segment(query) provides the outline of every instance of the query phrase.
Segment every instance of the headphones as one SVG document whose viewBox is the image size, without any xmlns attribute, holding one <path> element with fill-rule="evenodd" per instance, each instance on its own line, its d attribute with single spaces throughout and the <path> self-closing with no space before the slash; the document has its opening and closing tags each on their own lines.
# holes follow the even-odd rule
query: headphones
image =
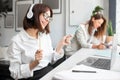
<svg viewBox="0 0 120 80">
<path fill-rule="evenodd" d="M 30 8 L 27 14 L 27 18 L 30 19 L 33 17 L 33 13 L 32 10 L 35 4 L 31 4 Z"/>
</svg>

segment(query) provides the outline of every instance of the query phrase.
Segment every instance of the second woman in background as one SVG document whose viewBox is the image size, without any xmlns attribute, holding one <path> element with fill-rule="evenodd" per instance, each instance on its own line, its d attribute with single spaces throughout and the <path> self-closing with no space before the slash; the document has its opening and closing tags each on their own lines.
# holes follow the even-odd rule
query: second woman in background
<svg viewBox="0 0 120 80">
<path fill-rule="evenodd" d="M 107 47 L 104 45 L 106 38 L 106 34 L 105 36 L 106 32 L 106 20 L 100 12 L 97 12 L 93 15 L 92 15 L 90 20 L 85 24 L 80 24 L 80 25 L 76 31 L 74 36 L 71 42 L 71 45 L 67 46 L 65 50 L 66 50 L 66 54 L 70 56 L 71 55 L 76 51 L 80 49 L 81 48 L 93 48 L 100 49 L 104 49 Z"/>
</svg>

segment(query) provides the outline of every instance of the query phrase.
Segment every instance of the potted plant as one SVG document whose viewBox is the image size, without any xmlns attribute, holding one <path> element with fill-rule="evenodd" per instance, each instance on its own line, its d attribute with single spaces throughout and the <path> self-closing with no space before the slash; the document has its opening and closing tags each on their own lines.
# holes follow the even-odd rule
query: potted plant
<svg viewBox="0 0 120 80">
<path fill-rule="evenodd" d="M 98 13 L 101 13 L 102 10 L 105 10 L 103 8 L 98 5 L 99 6 L 96 6 L 92 12 L 92 15 L 94 15 Z"/>
<path fill-rule="evenodd" d="M 109 21 L 107 27 L 107 34 L 108 34 L 106 42 L 109 43 L 111 41 L 112 41 L 114 33 L 112 25 L 112 23 L 113 22 Z"/>
</svg>

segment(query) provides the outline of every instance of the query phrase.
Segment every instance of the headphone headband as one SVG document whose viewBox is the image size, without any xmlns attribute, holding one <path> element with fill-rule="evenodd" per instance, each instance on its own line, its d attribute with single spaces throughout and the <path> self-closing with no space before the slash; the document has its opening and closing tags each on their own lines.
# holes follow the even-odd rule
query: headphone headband
<svg viewBox="0 0 120 80">
<path fill-rule="evenodd" d="M 27 14 L 27 18 L 30 19 L 33 17 L 33 13 L 32 10 L 35 4 L 31 4 L 30 8 Z"/>
</svg>

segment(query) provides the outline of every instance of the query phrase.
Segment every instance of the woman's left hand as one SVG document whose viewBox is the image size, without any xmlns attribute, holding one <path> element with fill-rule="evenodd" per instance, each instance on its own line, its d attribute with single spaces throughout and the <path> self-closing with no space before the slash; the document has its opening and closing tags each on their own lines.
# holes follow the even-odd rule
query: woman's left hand
<svg viewBox="0 0 120 80">
<path fill-rule="evenodd" d="M 65 35 L 61 41 L 64 47 L 65 44 L 66 45 L 70 44 L 71 42 L 72 35 L 66 35 L 66 37 Z"/>
<path fill-rule="evenodd" d="M 102 43 L 98 45 L 98 49 L 105 49 L 107 47 Z"/>
<path fill-rule="evenodd" d="M 72 35 L 68 35 L 64 36 L 58 44 L 56 48 L 56 50 L 59 54 L 60 53 L 63 46 L 66 45 L 70 44 L 71 43 Z"/>
</svg>

